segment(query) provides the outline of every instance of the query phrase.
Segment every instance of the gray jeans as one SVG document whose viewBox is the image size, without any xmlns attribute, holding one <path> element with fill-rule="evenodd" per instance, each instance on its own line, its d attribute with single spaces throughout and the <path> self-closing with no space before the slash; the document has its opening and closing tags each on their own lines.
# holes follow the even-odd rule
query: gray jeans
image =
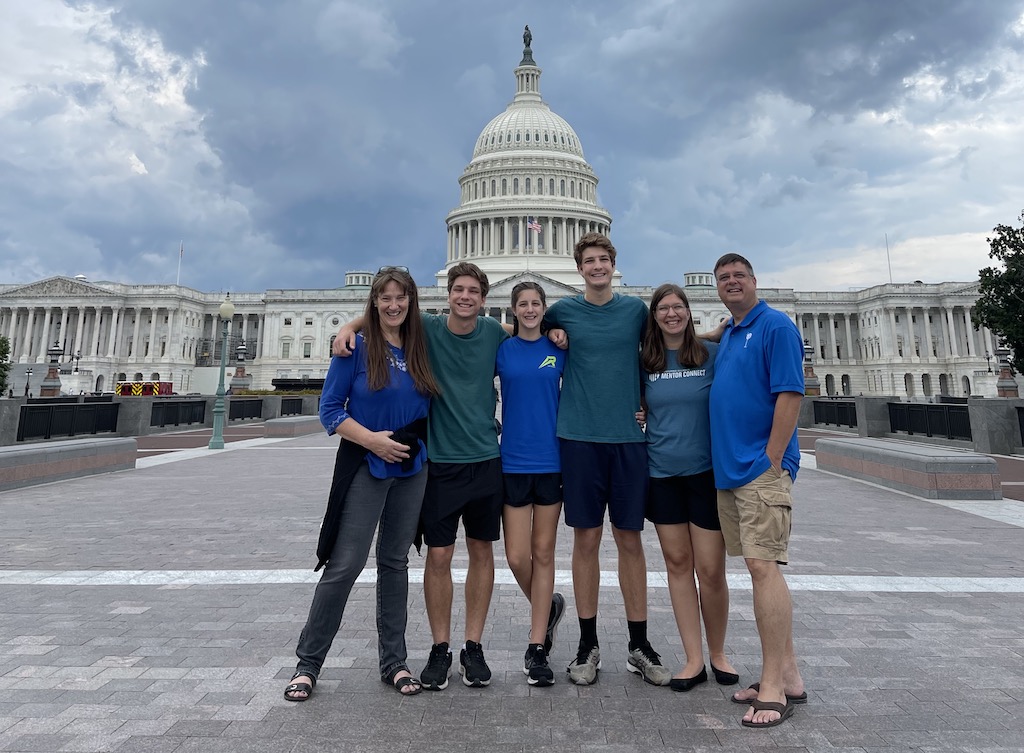
<svg viewBox="0 0 1024 753">
<path fill-rule="evenodd" d="M 396 669 L 406 666 L 407 653 L 405 637 L 407 620 L 408 580 L 408 554 L 417 529 L 427 475 L 426 467 L 414 476 L 403 478 L 375 479 L 365 464 L 360 467 L 347 493 L 337 539 L 329 561 L 316 588 L 306 625 L 301 632 L 296 652 L 298 658 L 297 671 L 317 678 L 342 621 L 344 610 L 354 583 L 366 564 L 374 533 L 378 531 L 376 553 L 377 569 L 376 612 L 381 677 L 385 678 Z"/>
</svg>

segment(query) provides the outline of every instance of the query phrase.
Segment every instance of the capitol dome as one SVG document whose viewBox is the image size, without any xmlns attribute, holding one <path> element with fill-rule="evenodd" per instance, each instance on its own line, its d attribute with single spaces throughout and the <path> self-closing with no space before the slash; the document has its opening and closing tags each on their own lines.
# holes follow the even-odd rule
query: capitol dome
<svg viewBox="0 0 1024 753">
<path fill-rule="evenodd" d="M 445 284 L 448 269 L 462 261 L 472 261 L 488 274 L 491 284 L 529 270 L 566 284 L 578 286 L 581 282 L 572 255 L 573 246 L 583 234 L 593 231 L 609 234 L 612 216 L 598 204 L 597 191 L 598 178 L 586 160 L 578 135 L 568 122 L 551 110 L 540 94 L 539 82 L 542 70 L 534 62 L 530 45 L 532 34 L 525 30 L 523 58 L 515 70 L 516 94 L 505 110 L 490 120 L 477 137 L 471 160 L 460 177 L 461 197 L 459 206 L 447 215 L 448 247 L 446 267 L 437 273 L 438 284 Z"/>
</svg>

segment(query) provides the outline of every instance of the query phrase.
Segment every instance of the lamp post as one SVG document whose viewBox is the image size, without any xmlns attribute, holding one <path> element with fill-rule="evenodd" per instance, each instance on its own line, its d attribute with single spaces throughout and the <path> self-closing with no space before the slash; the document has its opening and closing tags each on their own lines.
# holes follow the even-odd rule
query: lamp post
<svg viewBox="0 0 1024 753">
<path fill-rule="evenodd" d="M 999 369 L 999 373 L 996 385 L 998 397 L 1013 398 L 1019 397 L 1019 391 L 1012 372 L 1010 368 L 1009 360 L 1010 350 L 1002 343 L 996 350 L 995 356 L 997 360 L 997 364 Z"/>
<path fill-rule="evenodd" d="M 219 381 L 213 413 L 213 430 L 208 449 L 224 449 L 223 431 L 225 407 L 225 373 L 227 361 L 227 351 L 229 327 L 234 314 L 234 306 L 228 293 L 219 308 L 219 313 L 222 323 L 221 339 L 222 343 L 219 377 Z"/>
<path fill-rule="evenodd" d="M 804 370 L 805 390 L 805 396 L 820 396 L 820 383 L 813 369 L 813 356 L 814 350 L 808 339 L 804 339 L 804 361 L 803 366 Z"/>
<path fill-rule="evenodd" d="M 987 367 L 987 372 L 991 374 L 993 372 L 990 364 L 991 356 L 990 352 L 986 349 L 985 356 Z"/>
<path fill-rule="evenodd" d="M 33 373 L 32 368 L 27 368 L 25 373 L 26 375 L 26 381 L 24 395 L 26 398 L 29 394 L 29 390 L 30 380 Z"/>
<path fill-rule="evenodd" d="M 79 368 L 80 362 L 82 355 L 80 349 L 74 354 L 73 358 L 75 362 L 74 373 L 77 374 L 79 373 Z"/>
</svg>

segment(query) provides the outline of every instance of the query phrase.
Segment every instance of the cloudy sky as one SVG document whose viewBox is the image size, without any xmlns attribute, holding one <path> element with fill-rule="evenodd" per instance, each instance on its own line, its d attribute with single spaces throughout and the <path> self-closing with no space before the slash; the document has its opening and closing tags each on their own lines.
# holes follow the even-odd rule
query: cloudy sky
<svg viewBox="0 0 1024 753">
<path fill-rule="evenodd" d="M 710 267 L 723 252 L 738 250 L 752 259 L 762 286 L 841 290 L 889 281 L 886 234 L 894 281 L 973 280 L 988 261 L 985 237 L 997 223 L 1015 224 L 1024 204 L 1024 0 L 733 0 L 533 1 L 502 4 L 463 0 L 125 0 L 4 2 L 0 27 L 0 283 L 21 283 L 59 274 L 129 282 L 174 282 L 180 241 L 185 240 L 181 283 L 203 290 L 341 286 L 345 270 L 405 263 L 424 284 L 445 261 L 445 214 L 458 203 L 458 181 L 480 129 L 512 99 L 523 24 L 530 23 L 545 101 L 573 125 L 600 180 L 599 200 L 610 211 L 625 282 L 650 285 Z"/>
</svg>

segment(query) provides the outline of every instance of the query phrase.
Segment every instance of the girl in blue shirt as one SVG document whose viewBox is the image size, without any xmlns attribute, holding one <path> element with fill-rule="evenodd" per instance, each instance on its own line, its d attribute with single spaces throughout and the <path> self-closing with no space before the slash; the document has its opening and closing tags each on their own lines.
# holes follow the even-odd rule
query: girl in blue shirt
<svg viewBox="0 0 1024 753">
<path fill-rule="evenodd" d="M 708 680 L 701 644 L 701 620 L 703 616 L 711 666 L 719 685 L 737 684 L 738 677 L 724 651 L 729 599 L 725 567 L 725 547 L 717 510 L 717 498 L 711 460 L 709 398 L 718 344 L 697 338 L 685 292 L 675 284 L 663 284 L 656 289 L 651 300 L 641 357 L 650 479 L 646 518 L 655 524 L 667 569 L 671 601 L 686 656 L 686 663 L 669 684 L 673 690 L 684 692 Z M 695 572 L 700 585 L 699 596 L 694 578 Z"/>
<path fill-rule="evenodd" d="M 335 502 L 340 502 L 340 517 L 330 551 L 318 555 L 327 566 L 315 591 L 307 622 L 301 633 L 296 651 L 299 660 L 295 674 L 283 695 L 289 701 L 306 701 L 311 695 L 326 656 L 337 633 L 352 586 L 365 565 L 376 531 L 377 593 L 380 678 L 405 696 L 421 692 L 421 685 L 408 669 L 405 635 L 407 621 L 408 553 L 417 529 L 427 473 L 425 445 L 409 427 L 427 416 L 430 397 L 439 393 L 428 362 L 415 282 L 404 268 L 384 267 L 375 275 L 366 309 L 363 329 L 351 358 L 333 357 L 321 396 L 320 417 L 327 432 L 341 437 L 328 516 Z"/>
<path fill-rule="evenodd" d="M 533 282 L 522 282 L 513 288 L 511 299 L 516 321 L 514 336 L 500 344 L 496 360 L 496 370 L 500 379 L 502 402 L 501 458 L 505 482 L 505 503 L 503 513 L 504 541 L 508 563 L 520 587 L 531 603 L 531 630 L 523 671 L 530 685 L 549 687 L 555 679 L 547 658 L 557 625 L 564 611 L 564 597 L 554 592 L 554 551 L 562 501 L 559 447 L 556 427 L 564 353 L 541 334 L 540 328 L 546 306 L 546 297 L 541 286 Z"/>
</svg>

